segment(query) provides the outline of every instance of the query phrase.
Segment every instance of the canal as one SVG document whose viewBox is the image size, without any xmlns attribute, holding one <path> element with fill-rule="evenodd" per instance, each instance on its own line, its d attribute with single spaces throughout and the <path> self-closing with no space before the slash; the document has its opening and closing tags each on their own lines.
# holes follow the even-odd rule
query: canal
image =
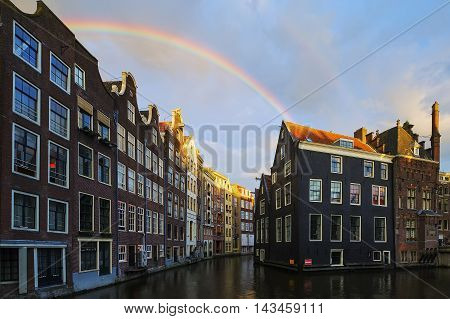
<svg viewBox="0 0 450 319">
<path fill-rule="evenodd" d="M 154 299 L 179 298 L 444 298 L 450 295 L 450 268 L 379 271 L 325 272 L 315 273 L 298 273 L 270 267 L 254 266 L 252 256 L 220 258 L 206 261 L 157 273 L 113 286 L 92 291 L 76 296 L 76 298 L 144 298 Z"/>
</svg>

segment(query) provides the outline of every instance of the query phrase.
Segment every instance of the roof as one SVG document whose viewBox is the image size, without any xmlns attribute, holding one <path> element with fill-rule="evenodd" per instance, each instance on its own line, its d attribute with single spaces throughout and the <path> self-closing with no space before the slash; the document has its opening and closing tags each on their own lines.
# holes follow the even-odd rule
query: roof
<svg viewBox="0 0 450 319">
<path fill-rule="evenodd" d="M 356 138 L 332 132 L 317 129 L 306 126 L 303 126 L 292 122 L 284 121 L 284 122 L 292 137 L 298 140 L 303 141 L 307 141 L 321 144 L 332 145 L 340 139 L 344 139 L 353 141 L 354 149 L 357 149 L 368 152 L 375 153 L 377 152 L 370 146 L 364 143 L 360 140 Z"/>
<path fill-rule="evenodd" d="M 159 129 L 160 131 L 164 131 L 168 129 L 170 126 L 170 122 L 159 122 Z"/>
</svg>

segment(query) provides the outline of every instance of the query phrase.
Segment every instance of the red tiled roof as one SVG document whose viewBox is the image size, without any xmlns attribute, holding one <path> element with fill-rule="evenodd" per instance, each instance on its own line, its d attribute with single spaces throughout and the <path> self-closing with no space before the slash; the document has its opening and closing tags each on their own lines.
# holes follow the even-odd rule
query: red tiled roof
<svg viewBox="0 0 450 319">
<path fill-rule="evenodd" d="M 164 131 L 169 128 L 170 124 L 170 122 L 159 122 L 159 129 L 160 131 Z"/>
<path fill-rule="evenodd" d="M 354 148 L 368 152 L 375 153 L 376 151 L 371 147 L 360 140 L 356 138 L 343 135 L 327 131 L 320 130 L 290 122 L 284 122 L 292 137 L 301 141 L 308 141 L 321 144 L 332 145 L 339 139 L 345 139 L 353 141 Z"/>
</svg>

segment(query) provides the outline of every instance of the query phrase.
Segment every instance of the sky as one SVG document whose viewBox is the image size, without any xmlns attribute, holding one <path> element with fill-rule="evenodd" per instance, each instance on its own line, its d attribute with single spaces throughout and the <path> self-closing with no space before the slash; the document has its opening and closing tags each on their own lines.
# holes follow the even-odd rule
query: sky
<svg viewBox="0 0 450 319">
<path fill-rule="evenodd" d="M 193 0 L 189 1 L 117 0 L 48 0 L 44 1 L 64 23 L 78 21 L 137 26 L 170 35 L 209 52 L 207 56 L 193 52 L 171 42 L 159 41 L 153 37 L 119 34 L 93 28 L 72 29 L 79 40 L 99 61 L 102 76 L 105 81 L 120 77 L 122 71 L 131 72 L 137 80 L 139 108 L 144 109 L 150 103 L 155 103 L 160 110 L 161 120 L 167 120 L 172 109 L 181 107 L 188 132 L 194 135 L 203 155 L 206 164 L 228 175 L 232 181 L 253 189 L 258 185 L 255 178 L 263 172 L 270 172 L 280 124 L 283 119 L 318 128 L 352 136 L 354 131 L 364 125 L 369 132 L 393 127 L 398 119 L 412 123 L 422 139 L 429 141 L 431 130 L 431 106 L 436 100 L 440 103 L 441 170 L 450 171 L 450 4 L 430 15 L 447 1 L 393 1 L 371 0 L 364 1 L 236 0 Z M 23 11 L 34 12 L 36 5 L 34 0 L 13 0 Z M 219 57 L 242 73 L 232 72 L 210 56 Z M 281 115 L 277 104 L 288 110 Z"/>
</svg>

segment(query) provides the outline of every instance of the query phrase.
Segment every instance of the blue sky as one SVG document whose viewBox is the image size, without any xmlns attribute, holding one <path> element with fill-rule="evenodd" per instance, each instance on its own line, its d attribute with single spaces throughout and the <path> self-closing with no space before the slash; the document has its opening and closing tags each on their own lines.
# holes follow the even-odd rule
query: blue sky
<svg viewBox="0 0 450 319">
<path fill-rule="evenodd" d="M 289 106 L 446 2 L 444 1 L 312 1 L 223 0 L 161 1 L 130 0 L 126 2 L 111 0 L 46 0 L 46 4 L 63 20 L 80 18 L 114 22 L 140 24 L 172 33 L 200 44 L 228 58 L 271 91 L 284 105 Z M 168 115 L 163 111 L 181 106 L 186 121 L 204 148 L 205 162 L 226 173 L 235 181 L 252 189 L 256 184 L 254 179 L 259 173 L 268 171 L 272 161 L 276 137 L 275 128 L 282 121 L 276 110 L 240 80 L 210 63 L 179 49 L 152 41 L 107 34 L 79 33 L 76 37 L 99 59 L 105 81 L 118 76 L 122 70 L 134 73 L 139 86 L 141 109 L 151 100 L 159 106 L 162 120 Z M 411 121 L 420 135 L 425 137 L 430 135 L 431 123 L 430 113 L 433 102 L 437 100 L 441 107 L 441 132 L 442 136 L 441 169 L 450 171 L 450 4 L 289 111 L 290 116 L 298 123 L 350 135 L 362 125 L 370 131 L 383 130 L 394 126 L 397 119 Z M 222 128 L 215 139 L 213 134 L 202 135 L 200 128 L 228 125 L 234 131 L 228 136 Z M 35 0 L 14 0 L 16 4 L 30 13 L 35 7 Z M 267 121 L 272 129 L 260 135 L 251 133 Z M 216 149 L 217 156 L 210 155 L 209 148 Z"/>
</svg>

